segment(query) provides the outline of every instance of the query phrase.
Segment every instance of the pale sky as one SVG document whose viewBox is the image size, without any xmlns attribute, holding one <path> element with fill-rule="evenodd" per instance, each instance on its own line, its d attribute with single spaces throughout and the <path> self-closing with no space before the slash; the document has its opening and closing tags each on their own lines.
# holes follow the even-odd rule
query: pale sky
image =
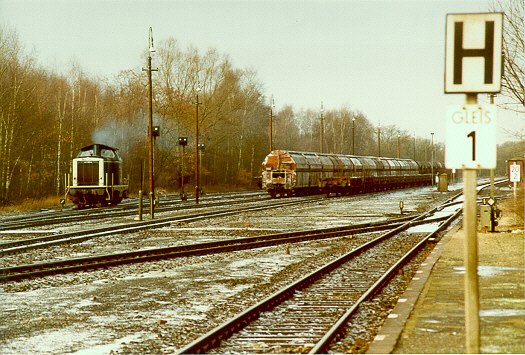
<svg viewBox="0 0 525 355">
<path fill-rule="evenodd" d="M 290 104 L 297 111 L 304 109 L 320 109 L 322 100 L 325 110 L 340 109 L 344 106 L 360 111 L 375 125 L 394 125 L 427 138 L 433 131 L 435 141 L 445 142 L 445 122 L 448 104 L 464 104 L 464 94 L 444 94 L 445 21 L 447 13 L 475 13 L 488 11 L 489 0 L 337 1 L 274 1 L 264 0 L 242 1 L 162 1 L 0 0 L 0 23 L 16 30 L 27 50 L 35 49 L 39 63 L 50 69 L 69 68 L 71 61 L 76 61 L 87 74 L 111 78 L 122 70 L 139 69 L 145 65 L 140 57 L 148 48 L 149 27 L 153 28 L 155 44 L 172 36 L 184 47 L 193 45 L 203 53 L 210 48 L 215 48 L 222 54 L 227 54 L 237 69 L 253 68 L 264 87 L 264 93 L 268 98 L 273 95 L 277 109 Z M 516 115 L 502 114 L 499 120 L 499 128 L 517 123 Z M 498 131 L 498 142 L 502 143 L 507 138 Z M 487 101 L 486 95 L 480 95 L 479 101 Z"/>
</svg>

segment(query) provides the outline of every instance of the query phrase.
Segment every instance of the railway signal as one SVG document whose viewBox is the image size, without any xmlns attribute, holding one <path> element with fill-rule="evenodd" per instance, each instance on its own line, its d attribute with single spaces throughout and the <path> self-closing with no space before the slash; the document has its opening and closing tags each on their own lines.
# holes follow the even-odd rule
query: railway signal
<svg viewBox="0 0 525 355">
<path fill-rule="evenodd" d="M 184 162 L 185 148 L 187 144 L 187 137 L 179 137 L 178 140 L 179 145 L 182 147 L 181 168 L 181 189 L 180 196 L 182 201 L 186 201 L 187 197 L 184 190 Z"/>
<path fill-rule="evenodd" d="M 198 171 L 199 177 L 199 183 L 201 180 L 200 175 L 202 171 L 202 153 L 205 148 L 205 143 L 199 143 L 197 144 L 199 155 L 199 173 Z M 204 195 L 204 188 L 199 186 L 199 192 L 201 196 Z"/>
<path fill-rule="evenodd" d="M 496 147 L 496 112 L 493 106 L 478 106 L 477 93 L 498 93 L 501 89 L 502 61 L 501 53 L 503 41 L 503 13 L 481 13 L 479 14 L 448 14 L 446 18 L 445 93 L 465 93 L 465 107 L 450 107 L 447 119 L 447 131 L 445 164 L 447 168 L 462 168 L 464 181 L 464 229 L 466 234 L 465 243 L 465 307 L 466 347 L 467 353 L 480 353 L 479 303 L 479 290 L 477 270 L 478 261 L 476 191 L 477 169 L 482 168 L 494 169 L 495 165 Z"/>
</svg>

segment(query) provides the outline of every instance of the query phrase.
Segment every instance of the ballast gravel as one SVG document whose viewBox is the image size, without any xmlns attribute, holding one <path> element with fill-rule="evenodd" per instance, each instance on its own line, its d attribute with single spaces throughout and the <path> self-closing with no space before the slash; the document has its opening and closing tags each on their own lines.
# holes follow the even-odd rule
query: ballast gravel
<svg viewBox="0 0 525 355">
<path fill-rule="evenodd" d="M 62 353 L 85 354 L 157 354 L 174 353 L 193 340 L 287 284 L 371 238 L 371 235 L 359 235 L 206 256 L 181 258 L 50 277 L 0 284 L 0 354 L 53 354 Z M 18 264 L 67 257 L 72 255 L 103 253 L 229 238 L 233 236 L 247 236 L 275 233 L 280 231 L 329 227 L 383 219 L 399 215 L 399 201 L 403 200 L 405 213 L 419 212 L 451 195 L 433 193 L 428 188 L 379 193 L 371 195 L 336 198 L 289 207 L 243 214 L 142 232 L 135 234 L 125 234 L 101 240 L 10 256 L 1 263 Z M 384 317 L 395 302 L 398 292 L 410 280 L 413 267 L 408 264 L 404 270 L 388 288 L 383 299 L 366 307 L 355 317 L 363 317 L 360 326 L 348 330 L 346 337 L 337 342 L 335 352 L 364 352 Z"/>
</svg>

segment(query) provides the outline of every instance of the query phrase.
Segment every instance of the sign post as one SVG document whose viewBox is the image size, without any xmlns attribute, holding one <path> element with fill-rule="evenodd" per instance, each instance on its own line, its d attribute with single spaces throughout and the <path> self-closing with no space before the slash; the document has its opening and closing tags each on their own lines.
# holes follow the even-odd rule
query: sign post
<svg viewBox="0 0 525 355">
<path fill-rule="evenodd" d="M 466 93 L 465 107 L 450 107 L 447 118 L 447 134 L 445 156 L 445 164 L 447 168 L 463 168 L 464 186 L 464 208 L 463 213 L 465 236 L 465 313 L 466 347 L 467 353 L 480 353 L 479 302 L 479 290 L 477 270 L 478 261 L 476 191 L 477 168 L 494 169 L 496 165 L 496 108 L 492 105 L 480 107 L 477 102 L 477 93 L 496 93 L 501 91 L 502 57 L 501 59 L 503 19 L 503 13 L 486 13 L 482 14 L 448 14 L 446 20 L 445 93 Z"/>
<path fill-rule="evenodd" d="M 514 182 L 515 183 L 520 182 L 521 178 L 521 166 L 514 162 L 513 164 L 509 166 L 510 180 L 510 182 Z"/>
<path fill-rule="evenodd" d="M 514 206 L 516 209 L 517 193 L 517 183 L 521 181 L 521 166 L 514 162 L 514 164 L 510 165 L 509 166 L 509 175 L 510 182 L 513 182 L 513 188 Z"/>
</svg>

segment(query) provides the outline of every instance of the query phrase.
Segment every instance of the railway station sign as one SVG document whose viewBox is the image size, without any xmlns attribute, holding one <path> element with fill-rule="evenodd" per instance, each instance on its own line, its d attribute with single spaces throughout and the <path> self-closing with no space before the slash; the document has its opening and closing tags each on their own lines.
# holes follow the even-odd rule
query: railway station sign
<svg viewBox="0 0 525 355">
<path fill-rule="evenodd" d="M 521 175 L 520 174 L 520 170 L 521 166 L 517 164 L 511 164 L 513 165 L 509 165 L 509 176 L 510 182 L 520 182 Z"/>
<path fill-rule="evenodd" d="M 446 129 L 445 162 L 446 168 L 453 169 L 494 169 L 496 166 L 496 156 L 497 108 L 495 105 L 452 105 L 448 108 Z"/>
<path fill-rule="evenodd" d="M 501 92 L 502 61 L 503 17 L 503 13 L 481 13 L 477 14 L 448 14 L 446 20 L 445 71 L 445 93 L 496 93 Z"/>
</svg>

